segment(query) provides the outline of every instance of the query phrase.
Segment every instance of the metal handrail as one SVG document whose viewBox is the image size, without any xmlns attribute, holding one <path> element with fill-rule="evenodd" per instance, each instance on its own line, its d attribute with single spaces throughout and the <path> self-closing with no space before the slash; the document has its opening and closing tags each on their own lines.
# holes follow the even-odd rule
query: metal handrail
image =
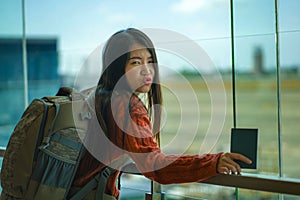
<svg viewBox="0 0 300 200">
<path fill-rule="evenodd" d="M 263 191 L 276 193 L 294 195 L 300 195 L 300 181 L 299 179 L 287 178 L 272 176 L 268 176 L 260 174 L 248 174 L 244 173 L 241 175 L 219 175 L 211 178 L 202 182 L 203 183 L 211 184 L 216 185 L 234 187 L 247 189 L 254 190 Z"/>
<path fill-rule="evenodd" d="M 293 195 L 300 195 L 300 179 L 286 178 L 281 177 L 258 174 L 242 173 L 242 175 L 229 175 L 221 174 L 201 182 L 201 183 L 224 186 L 231 187 L 247 189 L 253 190 L 270 192 L 277 193 Z M 137 166 L 131 164 L 131 165 L 127 166 L 123 169 L 123 173 L 136 174 L 141 174 L 136 167 Z"/>
</svg>

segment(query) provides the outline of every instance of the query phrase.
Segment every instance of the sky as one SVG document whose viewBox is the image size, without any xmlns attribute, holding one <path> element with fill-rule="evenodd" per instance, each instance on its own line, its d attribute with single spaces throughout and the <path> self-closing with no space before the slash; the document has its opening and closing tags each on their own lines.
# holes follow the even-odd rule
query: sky
<svg viewBox="0 0 300 200">
<path fill-rule="evenodd" d="M 150 1 L 144 0 L 85 0 L 53 0 L 49 1 L 43 0 L 25 0 L 26 33 L 28 37 L 54 37 L 58 39 L 58 49 L 60 57 L 60 69 L 62 73 L 74 72 L 78 70 L 89 54 L 115 32 L 128 27 L 166 29 L 174 31 L 184 35 L 196 42 L 205 50 L 219 69 L 230 69 L 231 61 L 230 32 L 230 0 L 154 0 Z M 253 51 L 255 47 L 262 47 L 266 68 L 275 68 L 275 44 L 274 35 L 275 29 L 274 0 L 236 0 L 234 4 L 234 23 L 236 39 L 235 43 L 236 61 L 237 69 L 244 70 L 250 69 L 253 64 Z M 285 66 L 300 66 L 299 50 L 300 42 L 300 0 L 279 0 L 279 26 L 281 33 L 281 63 Z M 21 0 L 0 0 L 0 37 L 16 37 L 22 34 Z M 179 59 L 173 59 L 167 56 L 162 56 L 161 61 L 180 69 L 189 64 Z"/>
</svg>

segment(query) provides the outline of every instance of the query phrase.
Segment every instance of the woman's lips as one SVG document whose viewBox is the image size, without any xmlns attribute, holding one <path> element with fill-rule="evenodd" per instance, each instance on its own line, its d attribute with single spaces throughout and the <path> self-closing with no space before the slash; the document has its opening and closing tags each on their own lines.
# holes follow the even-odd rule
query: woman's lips
<svg viewBox="0 0 300 200">
<path fill-rule="evenodd" d="M 152 83 L 152 78 L 150 77 L 145 77 L 143 80 L 144 84 L 149 85 L 153 84 Z"/>
</svg>

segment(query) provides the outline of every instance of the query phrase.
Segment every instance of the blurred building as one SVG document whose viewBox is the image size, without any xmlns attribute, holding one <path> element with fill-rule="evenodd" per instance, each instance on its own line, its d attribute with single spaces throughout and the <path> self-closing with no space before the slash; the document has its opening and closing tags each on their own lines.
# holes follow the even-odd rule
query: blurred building
<svg viewBox="0 0 300 200">
<path fill-rule="evenodd" d="M 56 38 L 31 38 L 26 40 L 27 46 L 27 64 L 28 80 L 29 82 L 34 81 L 57 80 L 59 79 L 58 70 L 58 61 L 57 42 Z M 22 46 L 22 38 L 0 38 L 0 80 L 2 88 L 8 81 L 23 81 Z"/>
<path fill-rule="evenodd" d="M 1 102 L 4 106 L 0 107 L 0 125 L 2 125 L 0 133 L 3 137 L 0 136 L 0 146 L 6 143 L 11 132 L 10 127 L 13 127 L 20 117 L 24 110 L 25 105 L 24 102 L 24 86 L 23 59 L 22 38 L 10 38 L 0 38 L 0 96 Z M 31 38 L 26 40 L 27 44 L 26 46 L 27 50 L 27 65 L 28 91 L 28 98 L 29 102 L 35 98 L 47 95 L 54 95 L 58 88 L 60 80 L 58 72 L 59 62 L 57 47 L 57 38 Z"/>
<path fill-rule="evenodd" d="M 254 50 L 254 58 L 253 56 L 254 64 L 254 73 L 257 74 L 262 74 L 266 71 L 264 71 L 263 60 L 264 62 L 263 57 L 263 51 L 261 47 L 257 46 Z"/>
</svg>

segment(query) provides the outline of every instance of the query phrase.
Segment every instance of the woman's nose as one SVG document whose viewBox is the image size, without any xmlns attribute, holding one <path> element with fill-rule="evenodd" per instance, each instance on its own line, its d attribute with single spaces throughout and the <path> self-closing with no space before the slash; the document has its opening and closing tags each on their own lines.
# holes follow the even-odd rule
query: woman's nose
<svg viewBox="0 0 300 200">
<path fill-rule="evenodd" d="M 144 75 L 148 75 L 152 73 L 152 71 L 149 65 L 150 64 L 146 64 L 142 66 L 141 74 Z"/>
</svg>

